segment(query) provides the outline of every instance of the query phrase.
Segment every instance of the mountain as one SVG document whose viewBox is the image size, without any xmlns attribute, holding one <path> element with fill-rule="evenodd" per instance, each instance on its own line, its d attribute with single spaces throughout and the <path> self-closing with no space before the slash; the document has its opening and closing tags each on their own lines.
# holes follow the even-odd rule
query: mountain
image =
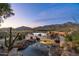
<svg viewBox="0 0 79 59">
<path fill-rule="evenodd" d="M 47 25 L 34 28 L 34 30 L 47 30 L 60 31 L 70 31 L 71 29 L 74 30 L 79 30 L 79 24 L 74 23 L 70 22 L 66 22 L 68 23 L 61 24 L 57 24 L 53 25 L 54 24 L 50 25 Z"/>
<path fill-rule="evenodd" d="M 24 26 L 20 26 L 22 27 L 15 28 L 15 30 L 32 30 L 32 28 Z"/>
<path fill-rule="evenodd" d="M 16 31 L 20 30 L 18 31 L 28 30 L 32 30 L 32 28 L 24 26 L 20 26 L 22 27 L 14 28 L 12 29 L 14 30 L 18 30 Z M 9 31 L 11 29 L 9 28 L 0 28 L 0 31 Z"/>
<path fill-rule="evenodd" d="M 9 31 L 9 28 L 0 28 L 0 31 Z"/>
<path fill-rule="evenodd" d="M 70 22 L 66 22 L 68 23 L 60 24 L 53 24 L 49 25 L 41 26 L 35 28 L 25 27 L 27 26 L 22 26 L 17 28 L 13 28 L 13 30 L 18 30 L 16 31 L 20 30 L 18 31 L 29 30 L 33 30 L 38 31 L 38 30 L 42 31 L 40 30 L 46 31 L 44 30 L 49 31 L 51 30 L 56 31 L 70 31 L 71 29 L 74 30 L 78 30 L 79 32 L 79 24 L 74 23 Z M 0 30 L 3 31 L 8 31 L 10 29 L 8 28 L 1 28 Z"/>
</svg>

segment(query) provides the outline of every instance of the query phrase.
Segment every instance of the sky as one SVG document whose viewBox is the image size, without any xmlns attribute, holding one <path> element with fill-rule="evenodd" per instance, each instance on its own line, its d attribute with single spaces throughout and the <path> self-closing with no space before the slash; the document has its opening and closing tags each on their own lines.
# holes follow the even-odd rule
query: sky
<svg viewBox="0 0 79 59">
<path fill-rule="evenodd" d="M 78 23 L 79 21 L 79 4 L 77 3 L 71 3 L 73 4 L 69 3 L 13 3 L 12 2 L 11 7 L 13 10 L 15 14 L 15 15 L 4 20 L 4 23 L 1 24 L 1 27 L 12 27 L 17 28 L 15 27 L 25 26 L 34 28 L 35 27 L 47 25 L 56 24 L 60 24 L 68 22 L 75 22 L 73 19 L 74 17 L 77 21 Z"/>
</svg>

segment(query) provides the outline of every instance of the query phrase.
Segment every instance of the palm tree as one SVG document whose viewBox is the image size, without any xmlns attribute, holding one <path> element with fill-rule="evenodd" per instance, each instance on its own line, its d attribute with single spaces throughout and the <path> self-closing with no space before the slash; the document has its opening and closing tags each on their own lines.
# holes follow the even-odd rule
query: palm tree
<svg viewBox="0 0 79 59">
<path fill-rule="evenodd" d="M 0 3 L 0 22 L 1 24 L 4 20 L 5 19 L 13 15 L 14 15 L 12 8 L 11 10 L 11 5 L 7 3 Z"/>
</svg>

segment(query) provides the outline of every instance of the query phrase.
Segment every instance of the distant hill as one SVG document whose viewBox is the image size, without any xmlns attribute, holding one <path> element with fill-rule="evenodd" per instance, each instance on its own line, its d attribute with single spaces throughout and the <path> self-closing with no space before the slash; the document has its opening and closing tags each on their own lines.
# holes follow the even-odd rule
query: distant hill
<svg viewBox="0 0 79 59">
<path fill-rule="evenodd" d="M 17 28 L 13 28 L 13 30 L 18 30 L 16 31 L 21 30 L 19 31 L 26 30 L 38 30 L 36 31 L 41 30 L 39 31 L 43 30 L 47 30 L 51 31 L 49 30 L 58 31 L 70 31 L 71 29 L 74 30 L 78 30 L 79 32 L 79 24 L 74 23 L 70 22 L 66 22 L 68 23 L 61 24 L 57 24 L 53 25 L 54 24 L 50 25 L 40 26 L 35 28 L 25 27 L 27 26 L 22 26 Z M 8 28 L 1 28 L 0 30 L 4 31 L 8 31 L 10 29 Z"/>
<path fill-rule="evenodd" d="M 0 28 L 0 31 L 9 31 L 9 28 Z"/>
<path fill-rule="evenodd" d="M 42 26 L 34 28 L 34 30 L 47 30 L 60 31 L 70 31 L 71 29 L 74 30 L 79 30 L 79 24 L 74 23 L 70 22 L 66 22 L 68 23 L 61 24 L 49 25 Z"/>
<path fill-rule="evenodd" d="M 32 30 L 32 28 L 24 26 L 20 26 L 22 27 L 14 28 L 12 29 L 15 30 L 20 31 L 27 30 Z M 1 28 L 0 31 L 9 31 L 9 28 Z"/>
<path fill-rule="evenodd" d="M 22 27 L 15 28 L 15 30 L 32 30 L 32 28 L 24 26 L 20 26 Z"/>
</svg>

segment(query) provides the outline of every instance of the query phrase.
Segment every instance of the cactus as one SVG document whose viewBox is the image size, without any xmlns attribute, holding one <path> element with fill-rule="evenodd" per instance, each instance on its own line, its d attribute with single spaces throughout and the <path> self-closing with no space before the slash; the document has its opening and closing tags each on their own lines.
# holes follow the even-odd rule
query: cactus
<svg viewBox="0 0 79 59">
<path fill-rule="evenodd" d="M 12 33 L 12 28 L 10 28 L 10 35 L 8 36 L 10 36 L 8 40 L 7 40 L 5 35 L 5 45 L 8 49 L 8 53 L 13 47 L 14 43 L 19 35 L 19 32 L 17 35 L 13 40 Z"/>
</svg>

